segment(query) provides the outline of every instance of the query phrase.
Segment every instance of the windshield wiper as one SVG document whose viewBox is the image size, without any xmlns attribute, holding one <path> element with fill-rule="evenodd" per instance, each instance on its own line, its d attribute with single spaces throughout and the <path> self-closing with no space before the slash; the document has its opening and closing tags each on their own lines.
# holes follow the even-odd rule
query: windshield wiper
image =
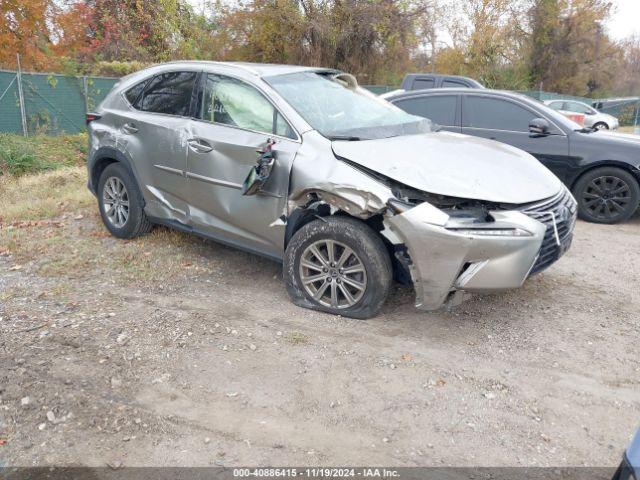
<svg viewBox="0 0 640 480">
<path fill-rule="evenodd" d="M 356 136 L 340 135 L 332 135 L 327 137 L 330 140 L 334 141 L 335 140 L 352 141 L 356 141 L 367 140 Z"/>
</svg>

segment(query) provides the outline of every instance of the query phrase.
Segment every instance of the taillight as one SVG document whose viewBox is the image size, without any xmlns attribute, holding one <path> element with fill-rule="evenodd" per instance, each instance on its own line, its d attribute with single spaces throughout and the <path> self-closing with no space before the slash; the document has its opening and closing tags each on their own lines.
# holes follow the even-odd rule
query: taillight
<svg viewBox="0 0 640 480">
<path fill-rule="evenodd" d="M 93 121 L 101 118 L 101 115 L 99 115 L 95 113 L 87 113 L 86 115 L 85 122 L 87 125 Z"/>
</svg>

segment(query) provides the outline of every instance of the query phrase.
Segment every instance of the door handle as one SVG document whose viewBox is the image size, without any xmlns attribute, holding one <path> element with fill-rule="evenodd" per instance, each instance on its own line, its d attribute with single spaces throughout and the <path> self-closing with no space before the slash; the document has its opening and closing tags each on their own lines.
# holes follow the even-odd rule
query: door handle
<svg viewBox="0 0 640 480">
<path fill-rule="evenodd" d="M 122 128 L 126 133 L 133 134 L 138 132 L 138 128 L 132 123 L 125 123 Z"/>
<path fill-rule="evenodd" d="M 207 142 L 201 139 L 195 138 L 187 140 L 188 145 L 191 150 L 197 153 L 205 153 L 209 152 L 213 150 L 213 146 L 212 146 Z"/>
</svg>

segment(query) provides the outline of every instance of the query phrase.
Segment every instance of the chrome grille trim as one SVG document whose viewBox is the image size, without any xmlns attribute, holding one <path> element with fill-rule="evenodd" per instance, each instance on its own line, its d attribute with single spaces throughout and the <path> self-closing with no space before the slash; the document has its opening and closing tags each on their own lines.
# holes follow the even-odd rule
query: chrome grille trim
<svg viewBox="0 0 640 480">
<path fill-rule="evenodd" d="M 530 276 L 540 272 L 547 268 L 561 257 L 570 246 L 577 215 L 577 203 L 567 188 L 563 187 L 562 191 L 553 197 L 536 203 L 522 206 L 519 210 L 526 215 L 546 225 L 547 228 L 536 260 L 529 274 Z"/>
</svg>

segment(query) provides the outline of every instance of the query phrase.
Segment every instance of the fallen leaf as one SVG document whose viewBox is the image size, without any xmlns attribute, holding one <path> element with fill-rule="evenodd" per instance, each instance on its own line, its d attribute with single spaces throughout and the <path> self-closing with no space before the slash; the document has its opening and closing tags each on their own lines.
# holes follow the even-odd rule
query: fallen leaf
<svg viewBox="0 0 640 480">
<path fill-rule="evenodd" d="M 0 446 L 3 446 L 7 444 L 9 442 L 5 439 L 0 439 Z"/>
<path fill-rule="evenodd" d="M 403 354 L 401 357 L 402 360 L 405 361 L 410 361 L 412 360 L 412 356 L 409 354 Z"/>
<path fill-rule="evenodd" d="M 11 267 L 10 266 L 9 271 L 15 271 L 20 270 L 24 267 L 21 265 L 15 265 Z"/>
<path fill-rule="evenodd" d="M 438 381 L 437 379 L 436 385 L 440 387 L 444 386 L 446 383 L 443 379 L 439 379 Z"/>
</svg>

